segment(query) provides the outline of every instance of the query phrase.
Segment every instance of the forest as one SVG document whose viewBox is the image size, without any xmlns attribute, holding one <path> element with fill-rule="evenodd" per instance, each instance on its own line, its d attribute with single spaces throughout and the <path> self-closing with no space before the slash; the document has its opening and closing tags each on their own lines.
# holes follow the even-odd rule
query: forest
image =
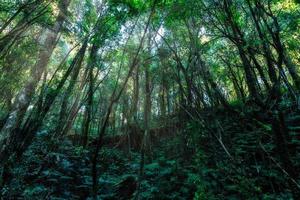
<svg viewBox="0 0 300 200">
<path fill-rule="evenodd" d="M 206 200 L 300 200 L 300 0 L 0 0 L 0 199 L 51 200 L 77 199 L 98 200 Z"/>
</svg>

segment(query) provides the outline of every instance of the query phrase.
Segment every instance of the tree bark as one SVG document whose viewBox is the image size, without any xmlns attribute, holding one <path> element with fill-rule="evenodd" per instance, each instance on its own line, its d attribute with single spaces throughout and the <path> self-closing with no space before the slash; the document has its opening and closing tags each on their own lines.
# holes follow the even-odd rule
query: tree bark
<svg viewBox="0 0 300 200">
<path fill-rule="evenodd" d="M 90 126 L 92 118 L 93 105 L 94 87 L 94 76 L 93 74 L 94 64 L 96 61 L 96 56 L 98 48 L 98 45 L 94 44 L 93 45 L 91 49 L 89 62 L 88 69 L 88 79 L 89 83 L 88 90 L 88 96 L 87 103 L 84 115 L 84 118 L 82 132 L 83 139 L 82 143 L 84 147 L 86 147 L 88 143 L 88 136 L 90 128 Z"/>
<path fill-rule="evenodd" d="M 10 133 L 13 129 L 20 128 L 23 118 L 28 107 L 30 103 L 32 97 L 39 82 L 44 71 L 45 70 L 50 58 L 55 47 L 58 35 L 62 28 L 63 23 L 65 19 L 65 14 L 67 10 L 69 4 L 69 0 L 61 0 L 60 12 L 59 13 L 52 31 L 47 34 L 45 41 L 42 47 L 40 48 L 37 62 L 31 69 L 29 81 L 25 84 L 24 88 L 20 91 L 15 100 L 12 107 L 13 107 L 5 124 L 1 131 L 2 133 L 0 139 L 0 145 L 8 138 Z"/>
<path fill-rule="evenodd" d="M 9 158 L 15 154 L 19 156 L 24 152 L 31 143 L 37 131 L 42 124 L 45 117 L 65 83 L 67 79 L 70 75 L 74 68 L 74 61 L 69 67 L 59 82 L 55 89 L 48 92 L 39 97 L 44 99 L 41 107 L 34 109 L 23 125 L 22 128 L 14 129 L 6 135 L 8 137 L 4 137 L 4 135 L 1 135 L 0 152 L 0 164 L 5 163 Z M 77 54 L 81 54 L 86 49 L 87 43 L 86 41 Z M 76 56 L 74 59 L 76 60 Z"/>
</svg>

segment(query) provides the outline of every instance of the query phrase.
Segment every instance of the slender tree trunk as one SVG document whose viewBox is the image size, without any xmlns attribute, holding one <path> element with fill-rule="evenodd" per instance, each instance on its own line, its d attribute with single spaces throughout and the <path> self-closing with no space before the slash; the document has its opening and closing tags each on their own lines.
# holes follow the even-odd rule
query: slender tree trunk
<svg viewBox="0 0 300 200">
<path fill-rule="evenodd" d="M 137 112 L 138 108 L 139 92 L 140 88 L 139 77 L 139 66 L 137 66 L 135 70 L 134 79 L 134 91 L 133 104 L 131 112 L 131 114 L 130 119 L 133 115 L 134 121 L 137 121 Z"/>
<path fill-rule="evenodd" d="M 238 98 L 239 99 L 241 99 L 244 103 L 246 99 L 246 97 L 244 91 L 241 85 L 243 84 L 241 83 L 240 83 L 236 75 L 236 73 L 239 73 L 237 72 L 235 73 L 232 68 L 230 63 L 228 62 L 223 58 L 224 59 L 222 59 L 224 63 L 225 63 L 228 69 L 231 76 L 232 81 L 234 86 L 235 92 Z"/>
<path fill-rule="evenodd" d="M 144 131 L 141 143 L 141 149 L 140 156 L 141 154 L 140 162 L 139 175 L 138 186 L 138 190 L 137 199 L 139 199 L 140 186 L 144 176 L 145 155 L 145 154 L 149 155 L 150 151 L 150 130 L 149 126 L 151 114 L 151 91 L 150 80 L 151 80 L 149 71 L 150 63 L 147 63 L 144 68 L 145 79 L 144 96 L 145 94 L 144 103 Z M 152 34 L 149 34 L 149 44 L 150 42 L 150 35 Z M 149 45 L 149 50 L 150 48 L 150 43 Z"/>
<path fill-rule="evenodd" d="M 90 68 L 89 71 L 89 76 L 88 74 L 89 80 L 88 97 L 87 103 L 85 111 L 83 125 L 82 130 L 83 140 L 82 142 L 84 147 L 86 147 L 88 143 L 88 138 L 90 127 L 91 122 L 92 118 L 93 104 L 93 95 L 94 81 L 93 72 L 93 68 Z"/>
<path fill-rule="evenodd" d="M 39 52 L 38 59 L 36 63 L 31 70 L 30 75 L 29 81 L 25 84 L 24 88 L 20 91 L 15 100 L 12 107 L 13 107 L 5 124 L 1 131 L 2 133 L 0 139 L 0 144 L 9 137 L 9 134 L 13 129 L 20 128 L 23 118 L 28 107 L 30 103 L 32 97 L 39 82 L 44 71 L 45 70 L 56 44 L 57 38 L 62 26 L 65 19 L 65 14 L 67 11 L 69 0 L 62 0 L 62 5 L 60 8 L 60 12 L 56 20 L 56 22 L 53 28 L 53 31 L 48 33 L 44 44 L 41 48 Z"/>
<path fill-rule="evenodd" d="M 258 87 L 256 83 L 256 77 L 254 73 L 253 72 L 253 68 L 250 63 L 250 59 L 247 56 L 246 52 L 246 48 L 247 44 L 244 38 L 244 36 L 239 27 L 234 20 L 234 18 L 231 9 L 232 4 L 230 0 L 223 0 L 224 6 L 223 5 L 224 11 L 229 22 L 230 28 L 233 35 L 233 38 L 229 38 L 237 47 L 243 66 L 246 78 L 246 82 L 249 90 L 250 96 L 254 98 L 255 102 L 260 105 L 262 105 L 261 99 L 260 99 Z"/>
<path fill-rule="evenodd" d="M 84 147 L 86 147 L 88 143 L 88 136 L 91 124 L 93 108 L 93 104 L 94 88 L 94 77 L 93 72 L 94 66 L 96 62 L 96 58 L 98 49 L 99 48 L 98 44 L 93 44 L 93 46 L 92 46 L 89 58 L 88 69 L 88 79 L 89 83 L 88 90 L 88 96 L 87 103 L 85 111 L 82 131 L 83 140 L 82 142 Z"/>
<path fill-rule="evenodd" d="M 112 95 L 110 99 L 110 102 L 101 127 L 99 129 L 95 152 L 94 153 L 91 160 L 92 164 L 91 171 L 93 183 L 92 189 L 93 194 L 93 198 L 96 199 L 97 197 L 98 187 L 98 183 L 97 164 L 98 160 L 99 152 L 102 146 L 103 140 L 109 120 L 113 107 L 116 102 L 118 102 L 126 87 L 129 79 L 131 76 L 138 63 L 138 57 L 142 49 L 146 34 L 155 10 L 156 0 L 154 0 L 154 2 L 148 19 L 144 31 L 143 35 L 136 53 L 133 58 L 133 60 L 129 68 L 129 71 L 124 81 L 122 86 L 119 91 L 118 93 L 116 90 L 118 88 L 115 88 Z"/>
<path fill-rule="evenodd" d="M 162 83 L 160 85 L 159 100 L 160 110 L 160 114 L 162 119 L 165 119 L 166 115 L 166 85 L 165 76 L 166 76 L 164 72 L 162 75 Z"/>
<path fill-rule="evenodd" d="M 73 70 L 74 66 L 74 61 L 69 67 L 63 76 L 54 90 L 46 93 L 42 106 L 39 108 L 34 109 L 25 122 L 21 129 L 15 129 L 8 133 L 5 138 L 4 135 L 1 135 L 0 146 L 0 164 L 4 163 L 12 156 L 16 153 L 19 157 L 24 152 L 31 143 L 34 137 L 36 132 L 42 124 L 45 117 L 65 83 L 67 79 L 70 75 Z M 87 42 L 86 41 L 79 51 L 78 55 L 79 54 L 86 49 Z M 44 98 L 43 94 L 40 98 Z M 76 56 L 74 59 L 76 60 Z"/>
<path fill-rule="evenodd" d="M 296 67 L 296 66 L 292 61 L 288 54 L 287 55 L 286 50 L 284 50 L 284 56 L 283 60 L 294 82 L 295 87 L 296 87 L 299 93 L 300 89 L 300 77 L 297 72 Z"/>
<path fill-rule="evenodd" d="M 262 15 L 262 19 L 267 29 L 271 36 L 276 50 L 278 55 L 278 59 L 277 64 L 280 71 L 282 71 L 281 66 L 282 62 L 283 62 L 288 70 L 291 77 L 298 92 L 300 91 L 300 77 L 298 73 L 297 72 L 295 64 L 293 64 L 283 43 L 282 42 L 280 34 L 281 29 L 277 18 L 273 13 L 269 6 L 267 9 L 260 1 L 255 0 L 256 9 L 257 7 L 262 14 L 263 12 L 265 16 Z M 273 27 L 270 27 L 270 26 L 267 19 L 266 20 L 266 16 L 270 18 L 271 18 Z"/>
<path fill-rule="evenodd" d="M 262 43 L 262 49 L 264 54 L 264 58 L 267 64 L 268 68 L 268 73 L 271 81 L 274 85 L 277 81 L 277 77 L 275 69 L 272 63 L 272 54 L 270 49 L 267 43 L 266 39 L 267 37 L 263 32 L 260 25 L 259 21 L 259 17 L 255 12 L 252 6 L 251 5 L 249 0 L 247 0 L 248 7 L 249 7 L 252 18 L 255 25 L 256 30 L 258 33 L 258 35 Z"/>
<path fill-rule="evenodd" d="M 261 65 L 259 64 L 252 51 L 249 51 L 250 58 L 251 58 L 259 74 L 259 75 L 265 86 L 265 87 L 267 90 L 268 92 L 271 88 L 271 86 L 270 86 L 266 77 L 263 69 Z"/>
<path fill-rule="evenodd" d="M 243 51 L 243 47 L 239 46 L 238 48 L 239 50 L 239 54 L 242 61 L 245 75 L 246 79 L 246 83 L 248 87 L 249 91 L 251 97 L 254 97 L 256 101 L 260 101 L 260 99 L 257 85 L 255 75 L 253 72 L 252 67 L 250 64 L 250 60 L 247 57 L 244 50 Z"/>
<path fill-rule="evenodd" d="M 73 61 L 72 65 L 74 65 L 74 68 L 72 72 L 70 81 L 68 86 L 63 96 L 62 104 L 61 105 L 59 118 L 58 123 L 56 130 L 56 133 L 59 134 L 61 133 L 66 122 L 68 117 L 69 109 L 69 100 L 72 93 L 73 88 L 74 88 L 78 78 L 82 64 L 87 46 L 87 40 L 86 40 L 78 54 L 77 54 L 75 59 Z M 84 78 L 85 76 L 86 70 L 84 73 Z"/>
</svg>

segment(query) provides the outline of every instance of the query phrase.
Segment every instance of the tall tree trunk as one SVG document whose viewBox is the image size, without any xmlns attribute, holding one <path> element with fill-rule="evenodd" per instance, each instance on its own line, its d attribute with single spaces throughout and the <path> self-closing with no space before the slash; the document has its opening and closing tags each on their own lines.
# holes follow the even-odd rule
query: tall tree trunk
<svg viewBox="0 0 300 200">
<path fill-rule="evenodd" d="M 166 110 L 167 112 L 166 105 L 167 90 L 166 87 L 167 89 L 166 82 L 166 75 L 164 71 L 162 73 L 162 78 L 160 86 L 159 97 L 160 113 L 162 119 L 165 119 L 166 115 Z"/>
<path fill-rule="evenodd" d="M 198 55 L 198 59 L 199 64 L 202 69 L 202 76 L 203 76 L 205 81 L 207 81 L 210 85 L 214 94 L 214 96 L 217 100 L 221 102 L 221 103 L 225 108 L 229 108 L 230 107 L 229 104 L 221 91 L 220 87 L 217 84 L 214 80 L 210 71 L 205 63 L 201 60 L 200 55 Z"/>
<path fill-rule="evenodd" d="M 98 160 L 99 152 L 102 146 L 103 140 L 109 120 L 113 107 L 116 102 L 118 102 L 126 87 L 129 79 L 131 76 L 138 63 L 138 57 L 142 49 L 146 34 L 147 31 L 155 11 L 156 0 L 154 0 L 154 2 L 143 33 L 139 46 L 136 53 L 133 58 L 132 62 L 129 68 L 129 71 L 124 81 L 122 86 L 118 92 L 117 93 L 117 88 L 115 88 L 110 99 L 110 102 L 102 124 L 100 128 L 99 127 L 98 136 L 96 142 L 96 148 L 94 154 L 92 155 L 91 164 L 92 165 L 91 170 L 93 184 L 92 187 L 93 198 L 96 199 L 97 197 L 98 187 L 98 183 L 97 164 Z"/>
<path fill-rule="evenodd" d="M 137 121 L 138 102 L 139 98 L 139 92 L 140 88 L 139 81 L 139 66 L 137 66 L 135 70 L 134 77 L 134 91 L 133 100 L 133 104 L 131 112 L 131 114 L 130 118 L 133 117 L 134 121 Z"/>
<path fill-rule="evenodd" d="M 63 131 L 63 128 L 67 120 L 69 111 L 69 100 L 72 93 L 73 88 L 74 88 L 78 78 L 82 64 L 87 46 L 87 40 L 86 40 L 78 54 L 76 56 L 77 58 L 73 60 L 72 66 L 73 64 L 74 66 L 74 68 L 72 72 L 70 81 L 68 86 L 63 96 L 63 99 L 61 105 L 59 118 L 58 123 L 56 130 L 56 133 L 59 134 Z M 84 76 L 83 74 L 85 80 L 85 78 L 86 70 L 85 69 Z"/>
<path fill-rule="evenodd" d="M 266 77 L 264 71 L 262 67 L 258 62 L 254 55 L 254 51 L 253 53 L 250 49 L 249 51 L 248 49 L 250 57 L 252 60 L 254 64 L 254 65 L 258 72 L 260 77 L 264 84 L 266 89 L 267 89 L 268 92 L 271 88 L 271 86 L 270 86 Z"/>
<path fill-rule="evenodd" d="M 94 77 L 93 72 L 96 61 L 97 52 L 99 48 L 99 44 L 93 44 L 93 46 L 92 46 L 89 58 L 88 67 L 88 80 L 89 84 L 88 89 L 88 96 L 86 108 L 85 110 L 83 123 L 82 130 L 83 141 L 82 142 L 83 146 L 86 147 L 88 143 L 88 136 L 91 124 L 93 108 L 93 104 L 94 88 Z"/>
<path fill-rule="evenodd" d="M 226 17 L 229 23 L 229 24 L 232 34 L 233 37 L 229 37 L 229 38 L 236 46 L 238 50 L 243 66 L 246 78 L 246 83 L 248 87 L 250 95 L 254 99 L 257 104 L 262 105 L 261 99 L 259 95 L 259 92 L 258 87 L 256 81 L 256 77 L 254 73 L 253 72 L 253 68 L 250 63 L 250 59 L 248 57 L 246 53 L 246 48 L 247 44 L 244 38 L 244 36 L 240 29 L 238 25 L 234 20 L 233 14 L 231 8 L 232 10 L 232 2 L 229 0 L 223 0 L 223 6 Z"/>
<path fill-rule="evenodd" d="M 82 129 L 82 133 L 83 139 L 82 144 L 85 148 L 87 146 L 88 142 L 88 136 L 90 128 L 91 120 L 92 120 L 93 102 L 93 96 L 94 90 L 93 92 L 94 85 L 93 68 L 90 66 L 88 74 L 89 83 L 88 90 L 88 95 L 87 104 L 85 110 L 83 124 Z"/>
<path fill-rule="evenodd" d="M 74 64 L 78 61 L 73 61 L 59 82 L 55 89 L 39 97 L 44 99 L 41 107 L 34 109 L 25 122 L 21 129 L 20 128 L 12 130 L 11 132 L 7 132 L 7 135 L 1 135 L 0 146 L 0 164 L 4 163 L 12 156 L 16 153 L 17 155 L 21 156 L 22 154 L 31 143 L 34 137 L 36 132 L 42 124 L 44 119 L 46 115 L 49 111 L 56 98 L 60 92 L 65 83 L 67 79 L 70 75 L 74 68 Z M 77 54 L 82 54 L 85 50 L 87 46 L 87 42 L 86 41 Z M 74 60 L 78 60 L 78 56 L 75 56 Z"/>
<path fill-rule="evenodd" d="M 226 65 L 229 71 L 229 73 L 233 83 L 236 95 L 237 95 L 238 99 L 241 99 L 244 103 L 246 99 L 246 97 L 244 91 L 242 87 L 242 82 L 241 84 L 236 75 L 236 73 L 239 73 L 237 72 L 235 73 L 232 68 L 231 64 L 227 61 L 225 60 L 227 59 L 222 58 L 223 61 Z"/>
<path fill-rule="evenodd" d="M 291 77 L 298 92 L 300 91 L 300 77 L 298 73 L 297 72 L 296 67 L 293 63 L 289 56 L 287 51 L 283 43 L 282 42 L 280 34 L 281 29 L 277 18 L 273 13 L 270 7 L 266 8 L 260 1 L 255 0 L 255 4 L 258 9 L 263 13 L 266 15 L 264 17 L 262 14 L 262 19 L 266 27 L 272 38 L 276 52 L 277 52 L 278 56 L 277 64 L 280 71 L 282 71 L 281 68 L 282 62 L 284 63 Z M 270 26 L 267 19 L 266 20 L 266 16 L 272 19 L 273 23 L 272 22 L 273 27 L 270 27 Z"/>
<path fill-rule="evenodd" d="M 272 53 L 268 44 L 267 43 L 267 37 L 263 32 L 261 28 L 261 26 L 259 22 L 259 17 L 255 12 L 249 0 L 247 0 L 248 7 L 249 7 L 252 18 L 255 25 L 255 27 L 262 44 L 262 49 L 264 54 L 264 58 L 267 64 L 268 68 L 268 73 L 272 84 L 275 84 L 277 81 L 277 77 L 275 69 L 273 65 L 272 57 Z"/>
<path fill-rule="evenodd" d="M 149 126 L 151 114 L 151 90 L 150 81 L 151 79 L 149 70 L 150 64 L 149 62 L 145 65 L 144 69 L 145 79 L 144 96 L 145 94 L 144 103 L 144 131 L 141 143 L 141 149 L 140 156 L 141 154 L 140 162 L 139 175 L 138 186 L 138 190 L 137 199 L 139 199 L 140 186 L 144 176 L 145 155 L 145 154 L 149 155 L 150 151 L 149 152 L 150 146 L 150 134 L 149 130 L 150 130 Z M 149 34 L 149 42 L 150 44 L 150 35 L 152 34 Z M 150 49 L 150 45 L 149 44 L 149 49 Z"/>
<path fill-rule="evenodd" d="M 48 33 L 44 43 L 39 52 L 38 59 L 36 63 L 32 68 L 30 74 L 29 81 L 25 84 L 24 88 L 20 91 L 16 98 L 14 102 L 8 118 L 4 126 L 1 131 L 2 133 L 0 139 L 0 144 L 9 137 L 9 134 L 13 129 L 20 128 L 23 118 L 28 107 L 30 103 L 32 97 L 39 82 L 44 71 L 45 70 L 50 58 L 55 47 L 58 35 L 62 28 L 63 23 L 65 19 L 65 14 L 67 10 L 69 4 L 69 0 L 61 0 L 60 5 L 60 11 L 57 18 L 52 31 Z"/>
</svg>

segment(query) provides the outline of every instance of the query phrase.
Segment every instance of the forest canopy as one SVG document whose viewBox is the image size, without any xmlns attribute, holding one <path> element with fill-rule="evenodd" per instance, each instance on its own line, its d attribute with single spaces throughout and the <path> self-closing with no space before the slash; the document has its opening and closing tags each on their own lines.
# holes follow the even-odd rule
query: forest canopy
<svg viewBox="0 0 300 200">
<path fill-rule="evenodd" d="M 0 199 L 185 199 L 204 200 L 227 199 L 300 199 L 300 18 L 300 0 L 0 0 Z"/>
</svg>

